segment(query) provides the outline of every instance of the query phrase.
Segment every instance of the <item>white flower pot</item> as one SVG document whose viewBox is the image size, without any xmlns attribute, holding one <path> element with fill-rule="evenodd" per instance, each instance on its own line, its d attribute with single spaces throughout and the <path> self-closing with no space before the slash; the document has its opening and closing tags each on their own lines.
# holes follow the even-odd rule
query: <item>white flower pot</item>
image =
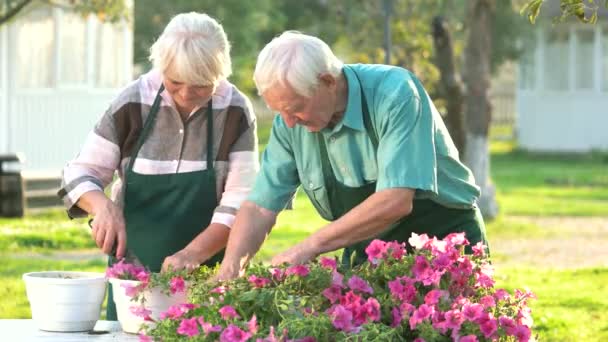
<svg viewBox="0 0 608 342">
<path fill-rule="evenodd" d="M 130 307 L 138 307 L 142 305 L 138 302 L 133 301 L 125 294 L 125 290 L 122 285 L 136 286 L 141 283 L 138 281 L 112 278 L 109 280 L 113 287 L 113 298 L 116 304 L 117 316 L 123 330 L 128 333 L 138 333 L 143 323 L 144 324 L 152 325 L 152 322 L 148 322 L 132 313 Z M 163 294 L 160 289 L 155 288 L 144 291 L 143 295 L 145 299 L 145 308 L 151 311 L 150 317 L 157 321 L 161 313 L 165 311 L 171 306 L 181 304 L 187 302 L 187 295 L 186 291 L 170 295 Z"/>
<path fill-rule="evenodd" d="M 68 332 L 87 331 L 93 329 L 100 315 L 101 307 L 105 294 L 107 281 L 103 273 L 58 271 L 47 271 L 45 272 L 33 272 L 24 274 L 23 279 L 26 286 L 26 293 L 29 301 L 33 319 L 40 330 L 62 332 Z"/>
</svg>

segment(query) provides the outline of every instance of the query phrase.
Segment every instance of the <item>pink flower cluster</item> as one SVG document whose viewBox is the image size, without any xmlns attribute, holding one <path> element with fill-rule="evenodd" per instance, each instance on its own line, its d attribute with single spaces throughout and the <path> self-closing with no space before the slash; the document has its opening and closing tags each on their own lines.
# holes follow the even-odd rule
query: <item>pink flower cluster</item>
<svg viewBox="0 0 608 342">
<path fill-rule="evenodd" d="M 443 335 L 448 333 L 456 341 L 477 341 L 476 335 L 459 335 L 464 323 L 477 326 L 484 338 L 495 340 L 500 328 L 506 336 L 513 336 L 520 342 L 530 340 L 532 320 L 525 301 L 535 296 L 530 293 L 516 292 L 515 298 L 511 298 L 506 291 L 500 289 L 491 294 L 494 285 L 492 266 L 486 261 L 480 261 L 480 264 L 474 264 L 469 257 L 461 255 L 459 248 L 469 244 L 462 234 L 451 234 L 441 241 L 424 235 L 414 234 L 408 241 L 416 250 L 428 252 L 415 256 L 411 276 L 399 276 L 387 283 L 395 307 L 391 308 L 393 328 L 405 322 L 413 331 L 422 323 L 429 324 Z M 401 246 L 374 239 L 367 250 L 370 263 L 377 265 L 381 262 L 392 262 L 401 260 Z M 496 315 L 496 307 L 502 305 L 519 304 L 516 320 L 503 315 Z M 474 256 L 482 257 L 485 249 L 479 244 L 473 247 Z M 429 285 L 432 289 L 425 294 L 423 303 L 417 303 L 417 299 L 421 297 L 420 289 L 428 289 Z M 440 289 L 440 280 L 447 280 L 447 289 Z M 489 293 L 479 298 L 475 298 L 477 293 Z"/>
<path fill-rule="evenodd" d="M 535 298 L 530 291 L 517 291 L 512 295 L 502 289 L 494 289 L 493 270 L 485 254 L 485 248 L 481 243 L 472 247 L 473 255 L 464 255 L 464 248 L 469 244 L 464 233 L 449 235 L 443 239 L 414 234 L 408 241 L 409 251 L 404 243 L 373 240 L 366 249 L 369 263 L 350 270 L 340 268 L 335 258 L 321 257 L 317 263 L 290 266 L 286 268 L 266 268 L 259 266 L 258 271 L 249 273 L 247 277 L 215 288 L 205 288 L 199 305 L 184 304 L 171 308 L 160 316 L 162 320 L 171 320 L 175 335 L 169 338 L 185 339 L 197 336 L 200 340 L 275 342 L 281 341 L 316 341 L 312 336 L 291 340 L 286 328 L 279 337 L 275 333 L 275 325 L 308 319 L 329 325 L 323 331 L 322 340 L 343 334 L 368 334 L 367 325 L 382 325 L 420 342 L 431 339 L 438 334 L 443 338 L 463 342 L 472 342 L 480 340 L 527 342 L 531 340 L 533 320 L 526 301 Z M 274 298 L 273 303 L 281 303 L 285 296 L 276 300 L 276 295 L 286 295 L 294 300 L 288 301 L 287 308 L 275 311 L 246 306 L 255 304 L 258 298 Z M 318 334 L 318 329 L 298 333 L 302 336 Z M 255 315 L 246 317 L 254 311 L 260 319 L 259 326 Z M 302 306 L 298 298 L 308 298 Z M 151 331 L 164 340 L 162 333 Z M 171 287 L 180 288 L 179 280 Z M 149 337 L 142 335 L 142 341 Z"/>
<path fill-rule="evenodd" d="M 150 273 L 142 266 L 138 266 L 124 262 L 124 259 L 106 269 L 106 278 L 114 278 L 126 280 L 134 280 L 146 283 L 150 280 Z"/>
</svg>

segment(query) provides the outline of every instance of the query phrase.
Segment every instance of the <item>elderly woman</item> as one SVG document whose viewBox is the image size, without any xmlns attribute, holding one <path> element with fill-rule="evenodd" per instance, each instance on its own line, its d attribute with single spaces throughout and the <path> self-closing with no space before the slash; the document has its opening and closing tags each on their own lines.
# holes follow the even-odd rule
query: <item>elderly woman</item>
<svg viewBox="0 0 608 342">
<path fill-rule="evenodd" d="M 193 12 L 175 16 L 151 48 L 152 70 L 129 85 L 121 92 L 89 135 L 79 155 L 64 168 L 62 188 L 59 193 L 68 208 L 70 218 L 92 214 L 92 235 L 98 247 L 109 255 L 115 249 L 117 255 L 110 255 L 110 263 L 125 256 L 127 249 L 152 271 L 157 272 L 170 266 L 179 268 L 219 262 L 238 208 L 249 192 L 258 169 L 258 157 L 255 118 L 249 99 L 225 79 L 231 74 L 230 47 L 221 25 L 208 15 Z M 118 176 L 112 187 L 111 199 L 104 194 L 104 188 L 112 182 L 116 170 Z M 112 301 L 108 304 L 108 319 L 116 319 Z"/>
</svg>

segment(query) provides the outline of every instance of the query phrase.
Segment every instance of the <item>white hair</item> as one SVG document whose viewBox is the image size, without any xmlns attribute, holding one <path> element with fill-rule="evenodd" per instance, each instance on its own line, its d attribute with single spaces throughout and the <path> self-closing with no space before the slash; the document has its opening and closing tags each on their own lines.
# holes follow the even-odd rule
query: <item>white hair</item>
<svg viewBox="0 0 608 342">
<path fill-rule="evenodd" d="M 319 38 L 294 31 L 286 31 L 266 45 L 259 54 L 254 74 L 254 80 L 260 95 L 276 84 L 283 86 L 289 85 L 301 96 L 310 97 L 318 85 L 320 75 L 328 73 L 335 77 L 339 77 L 344 63 L 335 56 L 328 45 Z"/>
<path fill-rule="evenodd" d="M 168 69 L 181 82 L 196 85 L 211 85 L 229 77 L 232 72 L 230 53 L 230 46 L 223 28 L 217 21 L 206 14 L 191 12 L 179 14 L 172 19 L 165 28 L 162 34 L 150 48 L 150 60 L 155 68 L 164 74 Z"/>
</svg>

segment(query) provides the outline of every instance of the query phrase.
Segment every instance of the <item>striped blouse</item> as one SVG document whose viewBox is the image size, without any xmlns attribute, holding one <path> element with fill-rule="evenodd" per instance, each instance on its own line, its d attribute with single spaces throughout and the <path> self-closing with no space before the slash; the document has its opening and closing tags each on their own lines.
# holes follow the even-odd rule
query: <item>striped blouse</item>
<svg viewBox="0 0 608 342">
<path fill-rule="evenodd" d="M 113 180 L 116 172 L 117 178 L 111 188 L 111 199 L 122 207 L 124 202 L 123 183 L 127 166 L 132 155 L 139 135 L 162 81 L 162 76 L 158 71 L 152 70 L 127 86 L 110 105 L 107 111 L 89 134 L 79 154 L 64 167 L 62 185 L 59 194 L 68 209 L 68 215 L 73 218 L 85 216 L 86 212 L 75 205 L 81 196 L 88 191 L 105 189 Z M 216 174 L 216 193 L 218 204 L 211 221 L 232 227 L 237 209 L 251 190 L 259 165 L 257 146 L 256 121 L 250 100 L 228 81 L 221 81 L 212 98 L 214 137 L 213 141 L 214 167 Z M 206 107 L 195 108 L 184 123 L 169 94 L 165 90 L 162 94 L 161 106 L 154 127 L 136 157 L 133 168 L 134 172 L 142 174 L 158 174 L 181 173 L 208 169 L 206 161 L 207 141 L 206 134 L 207 130 Z"/>
</svg>

